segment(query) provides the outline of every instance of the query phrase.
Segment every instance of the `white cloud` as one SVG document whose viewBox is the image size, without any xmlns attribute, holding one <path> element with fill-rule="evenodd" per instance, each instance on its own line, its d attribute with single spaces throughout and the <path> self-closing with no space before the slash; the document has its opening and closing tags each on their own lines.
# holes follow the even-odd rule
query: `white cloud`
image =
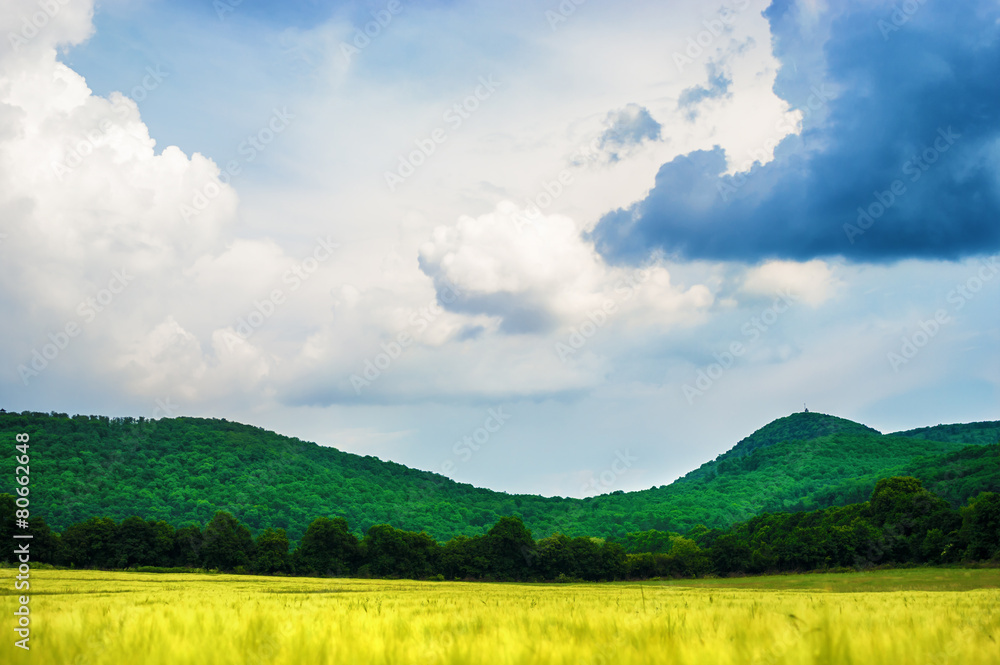
<svg viewBox="0 0 1000 665">
<path fill-rule="evenodd" d="M 31 59 L 38 53 L 53 49 L 57 46 L 79 44 L 88 38 L 93 32 L 93 0 L 5 0 L 4 9 L 0 14 L 0 35 L 4 35 L 0 47 L 0 60 Z"/>
<path fill-rule="evenodd" d="M 742 292 L 754 296 L 774 296 L 776 292 L 790 292 L 805 303 L 814 306 L 822 304 L 834 296 L 838 287 L 841 283 L 834 275 L 833 271 L 827 263 L 818 259 L 805 262 L 783 261 L 776 260 L 768 262 L 747 271 L 741 286 Z"/>
<path fill-rule="evenodd" d="M 652 264 L 640 270 L 609 266 L 582 235 L 579 227 L 571 218 L 561 215 L 544 215 L 536 211 L 533 217 L 506 201 L 500 203 L 495 211 L 475 218 L 464 216 L 451 226 L 439 226 L 420 250 L 421 266 L 443 290 L 449 284 L 457 285 L 459 294 L 449 309 L 499 318 L 501 330 L 513 333 L 545 333 L 580 320 L 609 301 L 616 303 L 615 310 L 641 311 L 644 317 L 658 317 L 662 327 L 691 322 L 691 317 L 712 303 L 712 296 L 707 288 L 699 285 L 684 290 L 671 285 L 669 273 L 663 265 Z"/>
</svg>

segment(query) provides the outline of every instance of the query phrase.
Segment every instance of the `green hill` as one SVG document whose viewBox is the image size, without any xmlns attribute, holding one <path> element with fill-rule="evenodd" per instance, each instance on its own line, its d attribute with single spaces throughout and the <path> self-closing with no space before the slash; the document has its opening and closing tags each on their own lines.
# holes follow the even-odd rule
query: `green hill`
<svg viewBox="0 0 1000 665">
<path fill-rule="evenodd" d="M 285 528 L 295 541 L 315 516 L 345 517 L 357 534 L 378 523 L 389 523 L 400 529 L 426 531 L 439 540 L 483 533 L 503 515 L 519 514 L 537 538 L 560 532 L 572 535 L 618 536 L 651 528 L 684 532 L 699 523 L 721 528 L 763 512 L 841 499 L 821 494 L 893 474 L 899 468 L 919 467 L 928 479 L 935 469 L 952 469 L 929 486 L 953 502 L 996 478 L 997 471 L 986 452 L 979 456 L 965 451 L 963 428 L 982 429 L 958 424 L 945 442 L 910 435 L 885 436 L 860 424 L 819 413 L 794 414 L 763 427 L 719 457 L 671 484 L 636 492 L 621 492 L 585 499 L 514 495 L 480 488 L 368 456 L 359 456 L 225 420 L 190 418 L 149 420 L 25 412 L 21 414 L 0 413 L 0 430 L 9 441 L 17 431 L 31 434 L 32 508 L 58 530 L 92 516 L 109 516 L 119 520 L 134 515 L 168 521 L 176 525 L 207 522 L 217 510 L 227 510 L 256 532 L 270 526 Z M 13 457 L 5 456 L 0 464 L 0 492 L 12 493 Z M 949 454 L 964 454 L 964 458 L 944 458 Z"/>
<path fill-rule="evenodd" d="M 843 418 L 812 412 L 799 412 L 778 419 L 766 425 L 740 441 L 733 448 L 719 456 L 717 459 L 727 459 L 746 456 L 761 448 L 788 441 L 804 441 L 837 434 L 873 435 L 879 436 L 880 432 L 864 425 Z"/>
</svg>

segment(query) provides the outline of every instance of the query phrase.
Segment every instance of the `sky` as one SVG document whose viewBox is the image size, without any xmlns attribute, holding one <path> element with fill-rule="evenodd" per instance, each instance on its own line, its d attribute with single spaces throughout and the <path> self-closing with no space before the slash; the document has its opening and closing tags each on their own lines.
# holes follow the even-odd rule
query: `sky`
<svg viewBox="0 0 1000 665">
<path fill-rule="evenodd" d="M 228 418 L 502 491 L 576 497 L 667 484 L 772 420 L 803 409 L 842 416 L 888 432 L 936 424 L 1000 419 L 1000 4 L 908 1 L 544 2 L 158 0 L 7 0 L 0 11 L 0 402 L 5 409 L 123 416 Z"/>
</svg>

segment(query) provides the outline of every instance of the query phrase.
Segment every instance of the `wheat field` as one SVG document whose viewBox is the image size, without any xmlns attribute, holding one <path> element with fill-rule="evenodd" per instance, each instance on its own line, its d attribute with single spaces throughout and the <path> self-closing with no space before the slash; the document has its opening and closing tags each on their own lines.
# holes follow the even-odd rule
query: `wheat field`
<svg viewBox="0 0 1000 665">
<path fill-rule="evenodd" d="M 7 627 L 3 663 L 44 665 L 178 665 L 192 663 L 215 665 L 430 664 L 637 664 L 641 663 L 730 664 L 891 663 L 895 665 L 996 665 L 1000 660 L 1000 591 L 996 587 L 997 571 L 978 571 L 968 586 L 994 586 L 960 591 L 831 592 L 820 590 L 781 590 L 638 584 L 536 585 L 198 575 L 168 575 L 90 571 L 41 570 L 32 572 L 30 653 L 13 647 L 14 635 Z M 12 584 L 4 584 L 4 596 L 13 596 Z"/>
</svg>

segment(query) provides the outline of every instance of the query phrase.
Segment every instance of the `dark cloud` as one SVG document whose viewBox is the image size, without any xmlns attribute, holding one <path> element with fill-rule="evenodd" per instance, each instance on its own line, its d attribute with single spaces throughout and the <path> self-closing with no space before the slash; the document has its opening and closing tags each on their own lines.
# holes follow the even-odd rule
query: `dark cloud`
<svg viewBox="0 0 1000 665">
<path fill-rule="evenodd" d="M 719 148 L 683 155 L 662 166 L 649 196 L 630 207 L 606 214 L 592 234 L 600 250 L 608 259 L 636 260 L 657 249 L 675 257 L 756 261 L 769 258 L 803 259 L 839 255 L 858 261 L 889 261 L 909 257 L 953 259 L 998 250 L 1000 242 L 1000 6 L 984 0 L 956 3 L 873 3 L 857 0 L 838 3 L 818 20 L 800 15 L 801 8 L 792 1 L 777 1 L 764 13 L 770 22 L 775 54 L 782 63 L 774 89 L 804 116 L 802 134 L 788 136 L 775 148 L 773 161 L 727 177 L 725 153 Z"/>
</svg>

